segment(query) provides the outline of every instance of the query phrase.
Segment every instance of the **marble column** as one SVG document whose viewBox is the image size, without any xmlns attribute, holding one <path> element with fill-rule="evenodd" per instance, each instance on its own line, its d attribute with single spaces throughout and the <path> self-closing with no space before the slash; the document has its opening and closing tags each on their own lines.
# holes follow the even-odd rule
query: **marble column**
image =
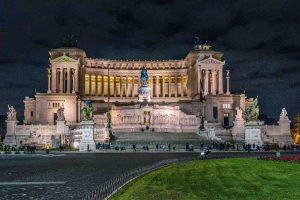
<svg viewBox="0 0 300 200">
<path fill-rule="evenodd" d="M 90 97 L 92 94 L 91 87 L 92 89 L 91 85 L 92 81 L 91 83 L 91 74 L 89 74 L 89 93 Z"/>
<path fill-rule="evenodd" d="M 128 75 L 126 75 L 126 85 L 125 89 L 126 97 L 128 97 L 128 91 L 129 93 L 128 86 Z"/>
<path fill-rule="evenodd" d="M 171 77 L 169 74 L 168 80 L 169 78 L 168 84 L 169 82 L 168 87 L 168 95 L 170 98 L 172 93 L 171 90 Z"/>
<path fill-rule="evenodd" d="M 102 80 L 101 89 L 101 96 L 104 97 L 104 82 L 105 84 L 104 79 L 104 75 L 101 75 L 101 82 Z"/>
<path fill-rule="evenodd" d="M 108 74 L 108 79 L 107 86 L 108 90 L 107 88 L 107 95 L 109 98 L 110 94 L 110 76 Z"/>
<path fill-rule="evenodd" d="M 227 87 L 226 95 L 230 95 L 230 85 L 229 87 L 230 79 L 230 70 L 226 70 L 227 74 L 226 73 Z"/>
<path fill-rule="evenodd" d="M 67 71 L 67 93 L 70 93 L 71 87 L 70 89 L 71 83 L 70 76 L 71 78 L 70 70 L 72 69 L 68 68 Z"/>
<path fill-rule="evenodd" d="M 114 97 L 116 97 L 117 93 L 116 80 L 116 75 L 114 75 Z"/>
<path fill-rule="evenodd" d="M 219 81 L 218 86 L 218 92 L 219 94 L 223 94 L 224 93 L 223 90 L 223 77 L 222 70 L 218 70 L 218 83 Z"/>
<path fill-rule="evenodd" d="M 200 69 L 198 69 L 197 78 L 197 87 L 199 95 L 201 94 L 201 74 L 202 74 Z"/>
<path fill-rule="evenodd" d="M 64 72 L 63 68 L 60 68 L 60 93 L 63 93 L 63 78 Z"/>
<path fill-rule="evenodd" d="M 215 95 L 216 95 L 216 70 L 212 70 L 212 94 Z"/>
<path fill-rule="evenodd" d="M 178 95 L 177 92 L 178 94 L 178 76 L 177 75 L 173 76 L 175 77 L 175 88 L 174 86 L 175 90 L 175 97 L 179 96 Z"/>
<path fill-rule="evenodd" d="M 52 67 L 52 74 L 51 72 L 52 76 L 52 81 L 51 85 L 52 83 L 51 88 L 53 93 L 56 93 L 57 89 L 56 91 L 57 84 L 56 86 L 57 78 L 56 80 L 57 76 L 57 69 Z"/>
<path fill-rule="evenodd" d="M 204 91 L 204 95 L 207 95 L 208 93 L 209 86 L 208 88 L 209 84 L 209 70 L 205 70 L 205 84 Z"/>
<path fill-rule="evenodd" d="M 156 90 L 156 97 L 159 97 L 159 76 L 156 76 L 156 86 L 155 84 Z"/>
<path fill-rule="evenodd" d="M 181 75 L 181 97 L 185 96 L 184 95 L 184 90 L 183 83 L 184 85 L 183 79 L 183 75 Z"/>
<path fill-rule="evenodd" d="M 74 85 L 75 89 L 75 92 L 78 92 L 78 86 L 79 84 L 78 77 L 79 79 L 78 75 L 78 71 L 76 68 L 74 71 L 75 81 Z"/>
<path fill-rule="evenodd" d="M 95 78 L 95 96 L 98 96 L 99 95 L 98 90 L 99 86 L 98 85 L 98 76 L 96 73 Z"/>
<path fill-rule="evenodd" d="M 72 93 L 75 93 L 75 71 L 73 68 L 72 73 Z"/>
<path fill-rule="evenodd" d="M 135 80 L 134 82 L 135 76 L 132 76 L 132 97 L 136 96 L 135 95 L 135 83 L 134 85 Z"/>
<path fill-rule="evenodd" d="M 120 84 L 119 82 L 120 90 L 120 97 L 123 97 L 123 85 L 122 80 L 123 82 L 123 76 L 120 76 Z"/>
<path fill-rule="evenodd" d="M 165 80 L 163 75 L 162 78 L 162 97 L 165 97 Z"/>
<path fill-rule="evenodd" d="M 48 88 L 47 93 L 51 93 L 51 69 L 49 68 L 47 69 L 48 73 Z"/>
</svg>

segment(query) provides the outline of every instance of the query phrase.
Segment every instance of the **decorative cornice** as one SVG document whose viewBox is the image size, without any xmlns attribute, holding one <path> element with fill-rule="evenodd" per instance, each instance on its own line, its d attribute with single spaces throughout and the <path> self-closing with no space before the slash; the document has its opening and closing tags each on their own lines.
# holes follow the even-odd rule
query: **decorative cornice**
<svg viewBox="0 0 300 200">
<path fill-rule="evenodd" d="M 216 59 L 211 56 L 203 60 L 200 60 L 202 61 L 197 60 L 197 64 L 201 64 L 199 65 L 204 64 L 209 64 L 224 65 L 225 63 L 225 61 L 221 61 Z"/>
<path fill-rule="evenodd" d="M 172 68 L 177 69 L 181 69 L 186 68 L 186 65 L 185 60 L 164 60 L 160 61 L 158 60 L 154 61 L 150 60 L 141 61 L 117 60 L 113 60 L 95 59 L 87 58 L 83 61 L 87 67 L 94 68 L 98 68 L 107 69 L 109 65 L 110 70 L 111 69 L 140 69 L 145 66 L 148 69 L 170 69 Z"/>
<path fill-rule="evenodd" d="M 56 63 L 63 63 L 74 62 L 79 63 L 79 59 L 77 60 L 72 58 L 68 56 L 64 53 L 62 56 L 56 58 L 51 60 L 50 58 L 49 60 L 51 64 Z"/>
<path fill-rule="evenodd" d="M 173 69 L 161 70 L 163 69 L 157 70 L 153 70 L 149 69 L 148 72 L 149 76 L 164 75 L 186 75 L 187 73 L 187 69 Z M 129 75 L 127 76 L 133 75 L 137 75 L 139 76 L 141 72 L 141 70 L 137 69 L 121 69 L 123 70 L 117 69 L 110 69 L 110 75 L 122 75 L 124 76 Z M 89 68 L 85 67 L 86 73 L 90 73 L 107 75 L 108 74 L 108 70 L 106 69 L 93 68 Z"/>
</svg>

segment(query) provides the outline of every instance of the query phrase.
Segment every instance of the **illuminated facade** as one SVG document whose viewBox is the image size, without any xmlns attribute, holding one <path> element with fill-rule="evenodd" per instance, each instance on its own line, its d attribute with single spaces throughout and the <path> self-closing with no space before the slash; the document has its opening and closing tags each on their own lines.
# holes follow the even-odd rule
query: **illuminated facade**
<svg viewBox="0 0 300 200">
<path fill-rule="evenodd" d="M 300 144 L 300 114 L 299 112 L 294 121 L 294 127 L 291 131 L 293 138 L 295 144 Z"/>
<path fill-rule="evenodd" d="M 50 57 L 50 66 L 48 70 L 48 89 L 47 93 L 37 93 L 35 99 L 25 98 L 25 119 L 28 124 L 39 122 L 38 123 L 54 124 L 56 119 L 55 113 L 58 107 L 63 104 L 65 108 L 65 112 L 66 120 L 71 123 L 80 122 L 80 109 L 82 100 L 91 100 L 95 109 L 95 115 L 102 112 L 107 106 L 106 102 L 123 104 L 127 104 L 133 102 L 137 102 L 140 83 L 139 75 L 143 66 L 147 68 L 149 76 L 149 85 L 151 89 L 151 101 L 158 104 L 165 103 L 176 105 L 185 110 L 186 114 L 196 114 L 199 110 L 199 102 L 202 83 L 203 93 L 206 97 L 206 106 L 202 107 L 207 120 L 219 123 L 226 126 L 231 126 L 234 118 L 234 108 L 237 107 L 245 108 L 245 94 L 236 95 L 230 94 L 229 89 L 225 94 L 223 91 L 223 67 L 226 62 L 221 60 L 223 53 L 206 49 L 196 49 L 192 51 L 182 60 L 150 61 L 136 61 L 96 59 L 88 58 L 83 50 L 75 48 L 60 48 L 49 51 Z"/>
<path fill-rule="evenodd" d="M 81 129 L 80 125 L 81 119 L 80 111 L 83 105 L 83 101 L 91 100 L 94 112 L 95 132 L 95 140 L 101 141 L 103 139 L 104 113 L 110 110 L 112 117 L 112 128 L 115 133 L 128 132 L 140 132 L 145 130 L 151 132 L 199 133 L 200 122 L 199 113 L 204 117 L 204 124 L 205 128 L 213 138 L 218 138 L 225 141 L 244 140 L 244 124 L 242 115 L 237 119 L 236 107 L 243 112 L 254 99 L 247 99 L 245 94 L 230 94 L 230 75 L 228 70 L 223 74 L 225 63 L 222 59 L 223 53 L 211 50 L 209 45 L 198 45 L 187 54 L 185 58 L 178 60 L 151 60 L 145 61 L 96 59 L 87 57 L 84 50 L 76 48 L 63 48 L 53 49 L 49 52 L 48 85 L 47 93 L 36 93 L 34 98 L 25 97 L 24 125 L 15 125 L 18 123 L 11 123 L 13 127 L 8 128 L 8 133 L 18 135 L 20 140 L 25 141 L 34 132 L 46 137 L 45 142 L 59 137 L 63 143 L 67 140 L 75 146 L 80 139 Z M 149 86 L 151 103 L 141 105 L 138 101 L 141 83 L 140 76 L 142 68 L 148 69 L 147 85 Z M 57 110 L 64 106 L 64 123 L 57 124 Z M 224 92 L 224 82 L 226 82 L 226 91 Z"/>
</svg>

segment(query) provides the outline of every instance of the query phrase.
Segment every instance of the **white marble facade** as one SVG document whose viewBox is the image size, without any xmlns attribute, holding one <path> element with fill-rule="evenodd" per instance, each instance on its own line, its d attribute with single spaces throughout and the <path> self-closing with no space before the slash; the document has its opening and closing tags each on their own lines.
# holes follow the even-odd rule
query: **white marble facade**
<svg viewBox="0 0 300 200">
<path fill-rule="evenodd" d="M 127 132 L 146 130 L 158 132 L 195 132 L 197 129 L 197 119 L 195 115 L 187 115 L 180 110 L 179 106 L 161 106 L 156 104 L 152 105 L 146 105 L 142 106 L 138 104 L 133 106 L 113 106 L 111 110 L 112 120 L 112 124 L 114 131 Z"/>
<path fill-rule="evenodd" d="M 67 143 L 78 149 L 82 134 L 80 111 L 82 107 L 82 101 L 88 100 L 92 101 L 94 112 L 94 139 L 100 141 L 104 140 L 104 114 L 109 108 L 112 116 L 112 129 L 116 132 L 128 132 L 146 130 L 158 132 L 198 132 L 199 122 L 195 114 L 201 112 L 205 119 L 205 128 L 214 131 L 215 136 L 220 138 L 224 141 L 235 141 L 244 142 L 246 125 L 243 117 L 244 112 L 253 99 L 248 99 L 245 94 L 231 94 L 229 85 L 230 73 L 227 69 L 226 78 L 226 91 L 224 92 L 224 81 L 223 68 L 226 62 L 222 60 L 223 52 L 210 50 L 210 47 L 201 47 L 190 51 L 185 58 L 178 60 L 144 61 L 113 60 L 88 58 L 84 50 L 76 48 L 63 48 L 53 49 L 49 52 L 48 89 L 46 93 L 36 93 L 33 98 L 25 97 L 24 125 L 19 125 L 16 120 L 7 120 L 7 133 L 5 141 L 9 144 L 24 142 L 29 142 L 45 143 L 59 140 L 63 143 Z M 274 127 L 266 126 L 261 126 L 262 140 L 271 143 L 290 144 L 289 127 L 289 121 L 284 110 L 279 121 L 279 126 Z M 149 77 L 148 82 L 151 98 L 151 105 L 138 104 L 138 89 L 140 85 L 139 77 L 142 67 L 147 68 Z M 58 109 L 64 106 L 64 122 L 58 122 Z M 38 133 L 39 138 L 34 139 L 33 133 Z"/>
</svg>

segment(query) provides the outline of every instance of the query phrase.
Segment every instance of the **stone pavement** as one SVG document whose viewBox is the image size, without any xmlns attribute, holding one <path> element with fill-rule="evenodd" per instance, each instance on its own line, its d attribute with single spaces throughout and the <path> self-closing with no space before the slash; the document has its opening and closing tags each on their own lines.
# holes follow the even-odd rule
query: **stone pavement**
<svg viewBox="0 0 300 200">
<path fill-rule="evenodd" d="M 97 188 L 97 186 L 119 174 L 137 167 L 149 165 L 165 159 L 198 155 L 194 153 L 149 153 L 145 154 L 137 153 L 124 153 L 120 154 L 112 153 L 88 153 L 82 154 L 74 153 L 70 154 L 66 153 L 65 154 L 51 155 L 40 154 L 30 155 L 12 155 L 8 158 L 0 157 L 0 199 L 6 200 L 15 199 L 13 200 L 36 199 L 62 199 L 66 200 L 71 199 L 82 199 L 90 192 Z M 42 182 L 45 184 L 30 184 L 34 182 Z M 64 184 L 56 184 L 56 182 L 67 182 Z M 14 183 L 17 185 L 9 185 L 9 183 Z"/>
<path fill-rule="evenodd" d="M 174 158 L 199 156 L 199 153 L 162 153 L 111 153 L 64 153 L 60 154 L 53 154 L 47 155 L 43 154 L 27 155 L 13 155 L 0 158 L 0 199 L 6 200 L 37 199 L 41 200 L 62 199 L 66 200 L 77 199 L 83 199 L 86 195 L 94 190 L 101 184 L 115 176 L 124 172 L 138 167 L 150 165 L 162 160 Z M 263 155 L 275 155 L 275 152 L 215 152 L 210 155 L 211 158 L 234 157 L 254 156 Z M 299 154 L 299 152 L 286 152 L 281 154 Z"/>
</svg>

